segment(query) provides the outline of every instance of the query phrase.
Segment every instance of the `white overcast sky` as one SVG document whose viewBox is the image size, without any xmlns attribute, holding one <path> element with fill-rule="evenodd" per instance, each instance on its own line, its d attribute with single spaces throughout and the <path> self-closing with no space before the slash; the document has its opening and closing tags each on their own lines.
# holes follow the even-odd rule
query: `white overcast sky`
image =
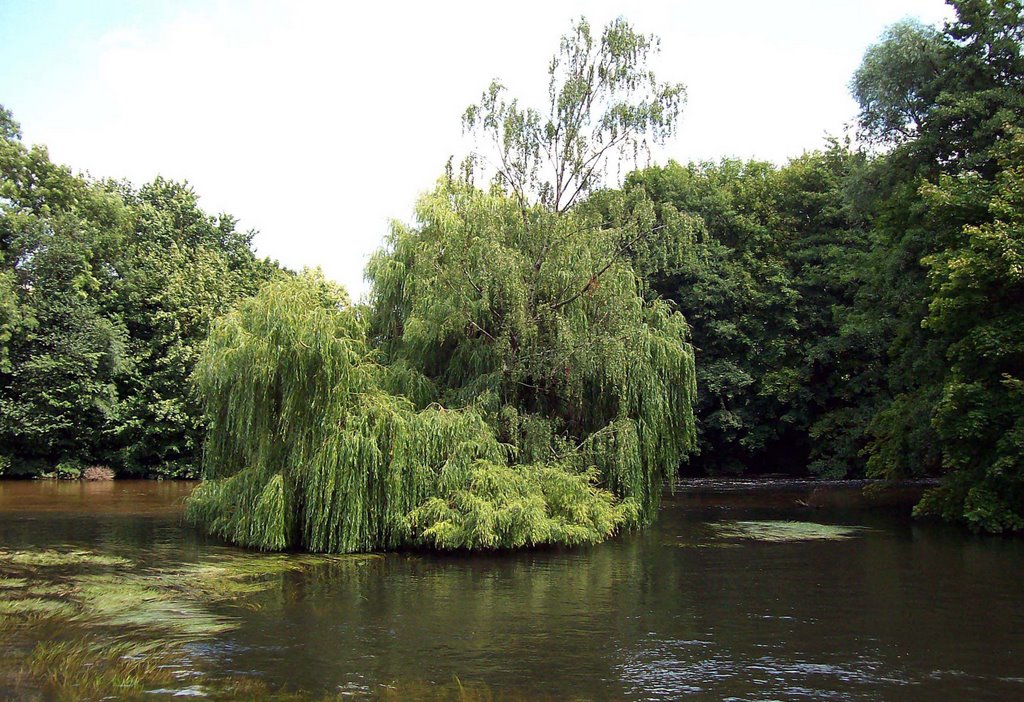
<svg viewBox="0 0 1024 702">
<path fill-rule="evenodd" d="M 657 2 L 417 2 L 95 1 L 0 0 L 0 100 L 22 125 L 26 142 L 47 144 L 53 159 L 96 176 L 125 177 L 140 185 L 158 175 L 191 182 L 207 211 L 233 213 L 243 228 L 258 229 L 257 250 L 293 268 L 318 265 L 357 296 L 366 290 L 361 271 L 369 254 L 380 244 L 391 219 L 410 220 L 417 195 L 431 188 L 449 156 L 461 157 L 470 146 L 461 135 L 460 115 L 493 78 L 501 78 L 513 94 L 538 102 L 546 88 L 545 66 L 573 19 L 585 14 L 596 28 L 621 14 L 639 30 L 661 36 L 662 52 L 655 64 L 660 79 L 685 82 L 689 95 L 678 136 L 656 155 L 656 161 L 718 159 L 725 156 L 781 161 L 822 145 L 827 134 L 841 135 L 856 113 L 846 87 L 865 50 L 889 24 L 908 16 L 936 24 L 951 14 L 941 0 L 684 0 Z"/>
</svg>

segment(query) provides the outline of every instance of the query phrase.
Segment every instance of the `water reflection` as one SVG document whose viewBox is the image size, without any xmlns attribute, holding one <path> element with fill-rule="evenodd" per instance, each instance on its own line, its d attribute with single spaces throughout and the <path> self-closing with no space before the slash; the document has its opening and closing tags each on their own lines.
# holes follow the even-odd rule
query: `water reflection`
<svg viewBox="0 0 1024 702">
<path fill-rule="evenodd" d="M 817 494 L 815 508 L 798 492 L 769 497 L 748 493 L 684 496 L 666 505 L 657 528 L 590 549 L 554 549 L 511 555 L 442 556 L 407 553 L 274 572 L 259 589 L 233 599 L 202 599 L 206 614 L 231 619 L 232 629 L 192 643 L 190 653 L 212 675 L 252 674 L 272 686 L 321 692 L 373 693 L 397 681 L 446 684 L 457 678 L 530 697 L 628 699 L 1005 699 L 1024 696 L 1020 659 L 1024 626 L 1024 549 L 1020 540 L 973 537 L 953 528 L 909 522 L 903 509 L 867 509 L 852 494 Z M 176 506 L 188 489 L 177 484 L 130 484 L 89 493 L 31 482 L 12 491 L 0 482 L 0 543 L 5 550 L 80 546 L 130 559 L 141 572 L 154 573 L 192 564 L 226 563 L 240 552 L 202 538 L 180 523 Z M 708 521 L 754 522 L 782 519 L 861 528 L 844 540 L 774 541 L 723 537 Z M 679 548 L 679 542 L 729 547 Z"/>
</svg>

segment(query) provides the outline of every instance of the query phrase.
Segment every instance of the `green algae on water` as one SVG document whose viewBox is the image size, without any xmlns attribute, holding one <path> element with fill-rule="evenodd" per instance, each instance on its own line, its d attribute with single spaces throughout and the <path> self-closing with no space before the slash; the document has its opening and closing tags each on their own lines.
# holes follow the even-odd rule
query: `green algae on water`
<svg viewBox="0 0 1024 702">
<path fill-rule="evenodd" d="M 84 576 L 76 580 L 75 599 L 81 608 L 71 619 L 100 627 L 126 628 L 147 631 L 152 635 L 167 639 L 196 640 L 215 635 L 234 628 L 234 623 L 230 618 L 213 614 L 203 602 L 183 597 L 180 592 L 162 585 L 151 578 L 134 574 L 113 574 L 108 575 Z"/>
<path fill-rule="evenodd" d="M 255 606 L 254 597 L 281 585 L 284 574 L 321 568 L 358 567 L 381 555 L 331 556 L 241 553 L 226 549 L 211 559 L 170 568 L 146 569 L 125 558 L 83 550 L 53 549 L 36 551 L 0 551 L 0 563 L 7 572 L 0 576 L 0 621 L 18 626 L 49 617 L 94 630 L 146 632 L 147 636 L 167 641 L 197 640 L 220 634 L 237 626 L 233 616 L 211 610 L 214 605 Z"/>
<path fill-rule="evenodd" d="M 743 540 L 779 543 L 807 541 L 834 541 L 851 539 L 861 534 L 866 529 L 861 527 L 798 521 L 768 520 L 759 521 L 726 521 L 710 523 L 707 526 L 718 539 Z"/>
<path fill-rule="evenodd" d="M 261 594 L 284 588 L 287 573 L 315 572 L 332 577 L 342 569 L 357 568 L 384 557 L 378 555 L 330 556 L 244 553 L 227 548 L 202 561 L 161 568 L 110 555 L 79 549 L 66 548 L 34 551 L 0 551 L 0 630 L 11 645 L 6 664 L 15 666 L 27 687 L 48 699 L 87 700 L 146 696 L 155 689 L 175 695 L 186 681 L 193 692 L 206 692 L 192 684 L 203 675 L 194 667 L 187 645 L 212 638 L 237 626 L 239 620 L 232 615 L 231 608 L 260 606 Z M 232 690 L 223 690 L 231 699 L 246 699 L 246 683 L 240 683 L 238 698 Z"/>
<path fill-rule="evenodd" d="M 131 561 L 124 558 L 82 550 L 60 550 L 48 549 L 36 551 L 10 551 L 0 550 L 0 563 L 8 564 L 14 566 L 39 567 L 66 567 L 71 566 L 126 567 L 132 565 Z"/>
<path fill-rule="evenodd" d="M 73 616 L 75 610 L 71 604 L 59 600 L 37 597 L 21 597 L 8 599 L 0 599 L 0 618 L 13 617 L 52 618 Z"/>
</svg>

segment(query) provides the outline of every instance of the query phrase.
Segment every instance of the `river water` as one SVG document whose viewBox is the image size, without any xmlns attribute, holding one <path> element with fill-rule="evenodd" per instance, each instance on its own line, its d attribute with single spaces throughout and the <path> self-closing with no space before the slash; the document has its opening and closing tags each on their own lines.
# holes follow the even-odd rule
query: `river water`
<svg viewBox="0 0 1024 702">
<path fill-rule="evenodd" d="M 407 699 L 451 683 L 480 686 L 496 699 L 671 700 L 999 700 L 1024 699 L 1024 540 L 975 536 L 953 527 L 910 520 L 904 494 L 862 498 L 860 488 L 740 487 L 709 484 L 667 498 L 655 527 L 592 548 L 477 555 L 393 554 L 269 574 L 273 585 L 243 596 L 167 606 L 164 619 L 212 616 L 227 624 L 186 641 L 187 662 L 210 679 L 226 675 L 257 678 L 269 688 L 368 697 L 403 688 Z M 74 566 L 25 565 L 18 553 L 87 553 L 121 559 L 106 566 L 110 578 L 128 572 L 155 581 L 188 564 L 217 564 L 245 554 L 197 534 L 180 520 L 181 502 L 192 487 L 187 483 L 120 481 L 107 483 L 0 482 L 0 570 L 26 589 L 46 578 L 73 584 Z M 26 654 L 38 637 L 60 635 L 59 622 L 15 631 L 0 651 L 10 661 Z M 138 620 L 113 615 L 96 630 L 116 640 L 151 636 Z M 0 672 L 0 698 L 45 699 L 44 691 L 17 682 L 14 664 Z M 177 691 L 201 695 L 205 688 L 183 673 L 179 684 L 145 696 L 154 700 Z M 82 586 L 68 586 L 51 597 L 72 597 Z"/>
</svg>

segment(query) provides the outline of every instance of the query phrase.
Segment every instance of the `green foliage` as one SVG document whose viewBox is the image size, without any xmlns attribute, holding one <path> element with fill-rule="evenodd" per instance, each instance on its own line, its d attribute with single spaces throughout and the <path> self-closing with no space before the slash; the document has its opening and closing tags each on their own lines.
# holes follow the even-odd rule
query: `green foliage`
<svg viewBox="0 0 1024 702">
<path fill-rule="evenodd" d="M 120 447 L 119 463 L 132 471 L 183 477 L 195 477 L 203 430 L 199 403 L 187 391 L 187 380 L 197 360 L 200 346 L 213 319 L 225 312 L 235 300 L 254 294 L 261 284 L 277 273 L 273 265 L 256 259 L 250 250 L 252 233 L 237 232 L 231 216 L 212 217 L 202 212 L 190 187 L 158 179 L 137 191 L 122 186 L 121 192 L 135 215 L 133 236 L 116 265 L 119 273 L 110 302 L 113 312 L 124 321 L 130 335 L 131 370 L 122 377 L 118 388 L 124 399 L 121 416 L 115 430 Z"/>
<path fill-rule="evenodd" d="M 934 291 L 926 326 L 952 340 L 946 353 L 950 366 L 934 416 L 935 428 L 943 443 L 945 466 L 950 473 L 942 487 L 930 493 L 917 511 L 965 522 L 976 529 L 999 531 L 1024 529 L 1024 306 L 1024 132 L 1014 131 L 1011 139 L 998 146 L 1001 169 L 991 184 L 988 207 L 991 219 L 981 224 L 965 226 L 957 245 L 927 259 Z M 924 193 L 935 209 L 957 209 L 965 198 L 972 200 L 977 196 L 977 175 L 970 174 L 945 178 Z"/>
<path fill-rule="evenodd" d="M 64 460 L 55 467 L 55 474 L 58 479 L 77 479 L 81 477 L 82 471 L 82 463 L 72 460 Z"/>
<path fill-rule="evenodd" d="M 908 42 L 904 27 L 892 31 L 867 56 L 857 79 L 861 84 L 862 126 L 870 131 L 880 124 L 871 120 L 872 110 L 897 114 L 912 102 L 914 127 L 870 171 L 871 182 L 859 192 L 859 206 L 873 214 L 872 250 L 861 265 L 866 274 L 855 304 L 842 315 L 845 328 L 859 328 L 881 348 L 881 371 L 862 370 L 857 379 L 875 390 L 861 403 L 867 417 L 864 447 L 869 474 L 890 479 L 943 470 L 949 474 L 942 488 L 928 495 L 917 513 L 934 513 L 991 531 L 1022 528 L 1014 427 L 1017 409 L 1011 387 L 1020 365 L 1012 303 L 1019 295 L 1011 266 L 986 266 L 983 261 L 1004 255 L 982 244 L 992 231 L 1013 232 L 1012 175 L 1021 158 L 1015 135 L 1024 122 L 1024 60 L 1021 53 L 1024 6 L 1018 1 L 965 0 L 952 3 L 958 16 L 940 32 L 917 31 L 928 41 Z M 886 88 L 886 81 L 903 79 L 901 72 L 909 65 L 917 66 L 902 98 Z M 1012 234 L 1005 234 L 1000 245 L 1012 251 Z M 872 93 L 880 102 L 865 100 Z"/>
<path fill-rule="evenodd" d="M 448 407 L 477 406 L 507 443 L 517 447 L 524 462 L 566 458 L 598 469 L 603 483 L 620 497 L 635 500 L 644 522 L 653 516 L 664 479 L 672 477 L 693 443 L 693 358 L 685 320 L 662 302 L 644 300 L 642 283 L 624 253 L 632 243 L 652 234 L 652 222 L 632 219 L 610 227 L 594 212 L 555 213 L 538 205 L 523 210 L 513 198 L 481 192 L 461 182 L 445 181 L 417 206 L 418 229 L 394 226 L 387 248 L 372 260 L 367 272 L 373 283 L 371 332 L 389 364 L 397 361 L 427 377 L 438 390 L 435 400 Z"/>
<path fill-rule="evenodd" d="M 576 473 L 572 466 L 538 464 L 509 466 L 479 461 L 470 470 L 466 487 L 455 491 L 448 499 L 431 498 L 410 513 L 409 520 L 424 543 L 440 549 L 457 549 L 518 548 L 548 543 L 558 543 L 570 546 L 592 543 L 610 537 L 622 523 L 635 522 L 636 514 L 628 514 L 629 504 L 616 504 L 611 494 L 595 487 L 596 473 Z"/>
<path fill-rule="evenodd" d="M 884 143 L 900 143 L 915 137 L 934 104 L 934 81 L 942 62 L 944 49 L 941 32 L 909 18 L 889 27 L 883 35 L 880 42 L 868 49 L 850 85 L 851 91 L 860 106 L 859 122 L 862 133 L 868 140 Z"/>
<path fill-rule="evenodd" d="M 463 116 L 464 127 L 490 140 L 496 160 L 496 182 L 524 207 L 535 199 L 556 212 L 566 212 L 597 186 L 611 156 L 637 158 L 649 148 L 648 139 L 658 143 L 674 133 L 680 108 L 685 101 L 685 87 L 681 84 L 660 83 L 646 65 L 649 55 L 659 50 L 656 36 L 639 34 L 621 17 L 605 27 L 597 40 L 585 18 L 581 18 L 561 40 L 560 51 L 550 61 L 547 114 L 532 108 L 521 108 L 517 99 L 506 100 L 504 86 L 495 80 L 483 94 L 479 103 L 468 108 Z"/>
<path fill-rule="evenodd" d="M 189 518 L 231 541 L 262 548 L 341 552 L 422 544 L 440 548 L 483 549 L 598 542 L 624 526 L 653 519 L 664 481 L 672 478 L 694 443 L 694 364 L 684 319 L 663 302 L 650 300 L 627 254 L 655 232 L 651 204 L 615 208 L 612 219 L 572 204 L 595 185 L 609 153 L 670 133 L 683 89 L 659 85 L 643 64 L 654 43 L 618 20 L 607 27 L 597 48 L 584 20 L 566 37 L 550 68 L 550 119 L 505 101 L 496 83 L 466 115 L 466 124 L 494 137 L 500 162 L 497 185 L 487 194 L 450 174 L 417 205 L 417 226 L 394 224 L 385 248 L 372 258 L 367 274 L 373 285 L 368 309 L 353 307 L 315 275 L 269 285 L 215 325 L 195 374 L 210 424 L 204 483 L 189 502 Z"/>
<path fill-rule="evenodd" d="M 474 155 L 417 204 L 415 225 L 397 225 L 369 266 L 370 304 L 360 308 L 314 273 L 291 280 L 251 253 L 251 235 L 237 232 L 233 218 L 203 214 L 188 186 L 158 180 L 140 189 L 76 177 L 37 148 L 25 148 L 10 112 L 0 112 L 0 468 L 11 473 L 100 462 L 142 472 L 184 476 L 194 471 L 206 422 L 205 481 L 188 505 L 190 518 L 231 541 L 260 548 L 340 552 L 413 545 L 473 549 L 595 542 L 654 515 L 663 486 L 698 449 L 690 470 L 725 473 L 790 470 L 832 477 L 859 475 L 888 479 L 944 474 L 917 509 L 989 531 L 1024 530 L 1024 339 L 1021 224 L 1024 219 L 1024 4 L 1019 0 L 951 0 L 957 17 L 939 29 L 904 20 L 867 51 L 852 83 L 862 139 L 883 150 L 871 157 L 836 142 L 784 165 L 733 161 L 651 168 L 632 174 L 622 190 L 599 190 L 609 169 L 675 132 L 684 87 L 659 82 L 645 64 L 658 42 L 617 19 L 597 36 L 585 20 L 575 23 L 548 67 L 548 104 L 541 110 L 520 106 L 496 81 L 464 115 L 464 126 L 490 143 L 490 155 Z M 487 161 L 497 171 L 488 193 L 473 187 L 474 170 Z M 194 367 L 200 398 L 185 390 Z"/>
<path fill-rule="evenodd" d="M 818 472 L 830 472 L 833 464 L 818 447 L 832 442 L 811 443 L 812 433 L 828 433 L 826 417 L 842 406 L 849 387 L 835 378 L 850 349 L 839 336 L 832 310 L 848 301 L 852 285 L 839 271 L 847 257 L 864 248 L 864 234 L 846 208 L 843 186 L 848 175 L 859 167 L 862 159 L 837 144 L 825 152 L 807 155 L 780 169 L 766 163 L 729 161 L 648 169 L 631 175 L 626 188 L 642 188 L 656 204 L 661 221 L 677 219 L 681 212 L 695 218 L 696 241 L 685 255 L 638 254 L 637 261 L 656 291 L 672 300 L 691 323 L 697 354 L 697 410 L 701 457 L 692 466 L 706 473 L 737 473 L 755 470 L 802 470 L 810 459 Z M 660 250 L 681 251 L 675 239 L 681 230 L 669 226 L 659 232 Z"/>
<path fill-rule="evenodd" d="M 137 191 L 125 184 L 93 182 L 51 162 L 42 147 L 25 148 L 9 111 L 0 113 L 0 381 L 0 450 L 12 463 L 12 472 L 38 473 L 64 461 L 111 464 L 126 472 L 194 475 L 201 438 L 201 411 L 188 393 L 188 378 L 211 319 L 273 275 L 275 265 L 257 260 L 250 249 L 251 234 L 236 233 L 231 217 L 212 218 L 201 211 L 189 187 L 159 179 Z"/>
<path fill-rule="evenodd" d="M 118 320 L 106 317 L 98 301 L 109 290 L 110 272 L 104 261 L 125 234 L 126 212 L 120 201 L 102 189 L 72 176 L 68 170 L 50 163 L 44 148 L 24 149 L 16 131 L 7 130 L 7 137 L 0 144 L 0 255 L 3 265 L 5 312 L 0 337 L 5 339 L 0 375 L 0 451 L 18 461 L 40 460 L 51 465 L 65 458 L 95 460 L 102 454 L 104 434 L 117 414 L 116 376 L 126 368 L 125 333 Z"/>
<path fill-rule="evenodd" d="M 630 176 L 655 201 L 660 217 L 698 216 L 696 256 L 662 257 L 655 266 L 636 257 L 655 290 L 676 302 L 693 325 L 698 367 L 699 467 L 710 472 L 776 470 L 790 463 L 830 477 L 855 474 L 891 479 L 946 473 L 942 487 L 929 493 L 918 509 L 992 532 L 1024 528 L 1021 482 L 1021 339 L 1019 262 L 1021 130 L 1024 125 L 1024 6 L 1017 0 L 955 0 L 956 19 L 937 30 L 908 21 L 892 26 L 868 52 L 850 87 L 860 104 L 861 136 L 890 150 L 872 158 L 837 147 L 793 161 L 785 168 L 730 162 L 652 169 Z"/>
<path fill-rule="evenodd" d="M 313 273 L 271 283 L 215 324 L 195 374 L 211 424 L 205 454 L 205 479 L 189 500 L 187 517 L 213 533 L 240 544 L 270 550 L 297 548 L 320 552 L 347 552 L 394 548 L 404 544 L 425 544 L 453 548 L 496 548 L 559 542 L 588 543 L 606 538 L 626 521 L 627 508 L 613 505 L 612 495 L 594 486 L 594 475 L 560 465 L 525 467 L 508 464 L 514 448 L 499 442 L 493 430 L 475 409 L 450 410 L 434 404 L 418 412 L 410 400 L 382 388 L 389 374 L 367 342 L 365 312 L 348 304 L 346 294 Z"/>
</svg>

